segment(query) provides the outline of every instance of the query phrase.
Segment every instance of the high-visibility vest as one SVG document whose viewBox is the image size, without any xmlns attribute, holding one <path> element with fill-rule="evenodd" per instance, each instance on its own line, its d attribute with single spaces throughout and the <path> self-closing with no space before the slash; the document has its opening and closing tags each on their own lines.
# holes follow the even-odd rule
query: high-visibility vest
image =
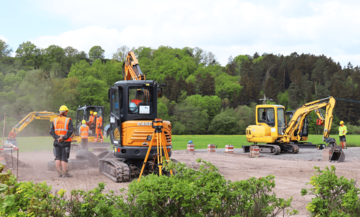
<svg viewBox="0 0 360 217">
<path fill-rule="evenodd" d="M 69 125 L 69 122 L 71 119 L 64 116 L 59 116 L 53 120 L 54 130 L 56 135 L 61 136 L 65 136 L 67 134 Z M 72 142 L 71 137 L 64 141 L 67 142 Z"/>
<path fill-rule="evenodd" d="M 94 119 L 95 119 L 94 115 L 90 115 L 89 120 L 90 124 L 93 123 L 94 123 Z"/>
<path fill-rule="evenodd" d="M 102 117 L 100 116 L 101 117 L 97 117 L 96 122 L 96 127 L 102 127 Z"/>
<path fill-rule="evenodd" d="M 344 124 L 344 126 L 339 126 L 339 136 L 342 136 L 347 134 L 347 128 Z"/>
<path fill-rule="evenodd" d="M 138 107 L 138 104 L 142 102 L 143 101 L 138 99 L 134 99 L 130 101 L 134 103 L 137 105 Z"/>
<path fill-rule="evenodd" d="M 80 126 L 80 134 L 81 138 L 88 138 L 89 131 L 89 127 L 86 125 L 84 124 Z"/>
</svg>

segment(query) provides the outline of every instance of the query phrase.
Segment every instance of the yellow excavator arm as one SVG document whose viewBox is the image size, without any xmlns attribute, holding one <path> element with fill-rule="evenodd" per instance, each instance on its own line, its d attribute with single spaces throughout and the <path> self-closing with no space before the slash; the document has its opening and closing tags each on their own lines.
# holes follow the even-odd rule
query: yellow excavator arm
<svg viewBox="0 0 360 217">
<path fill-rule="evenodd" d="M 133 51 L 130 51 L 127 56 L 125 61 L 124 62 L 124 80 L 145 80 L 145 76 L 142 72 L 140 68 L 139 63 Z"/>
<path fill-rule="evenodd" d="M 16 134 L 20 132 L 34 120 L 47 120 L 51 122 L 55 118 L 59 115 L 53 112 L 43 111 L 40 112 L 32 112 L 30 113 L 17 124 L 13 127 L 11 132 L 9 133 L 9 137 L 15 137 Z"/>
<path fill-rule="evenodd" d="M 335 105 L 336 101 L 333 97 L 329 97 L 323 99 L 304 104 L 304 105 L 296 110 L 293 115 L 286 129 L 285 129 L 283 137 L 280 142 L 289 143 L 292 135 L 293 135 L 295 130 L 298 130 L 298 138 L 301 134 L 300 133 L 303 127 L 305 118 L 310 112 L 315 111 L 321 121 L 321 125 L 324 125 L 323 140 L 324 141 L 329 138 L 333 117 L 333 112 Z M 326 114 L 324 118 L 320 112 L 320 108 L 323 108 L 326 107 Z M 300 142 L 300 137 L 299 139 Z"/>
</svg>

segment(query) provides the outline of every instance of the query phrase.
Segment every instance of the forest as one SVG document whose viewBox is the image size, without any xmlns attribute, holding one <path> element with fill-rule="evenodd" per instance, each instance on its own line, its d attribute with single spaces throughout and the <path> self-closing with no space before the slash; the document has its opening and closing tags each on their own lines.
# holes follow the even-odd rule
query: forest
<svg viewBox="0 0 360 217">
<path fill-rule="evenodd" d="M 42 49 L 29 41 L 21 44 L 16 50 L 11 49 L 7 43 L 0 39 L 0 129 L 3 133 L 3 117 L 6 112 L 6 123 L 5 136 L 16 123 L 32 111 L 58 111 L 59 107 L 64 104 L 70 108 L 69 116 L 74 118 L 78 106 L 87 105 L 105 105 L 105 121 L 109 121 L 108 115 L 109 111 L 108 89 L 116 82 L 123 79 L 123 62 L 128 52 L 133 50 L 139 61 L 141 69 L 148 79 L 164 84 L 164 96 L 158 99 L 158 117 L 172 122 L 173 134 L 244 134 L 247 126 L 255 123 L 255 106 L 264 102 L 260 100 L 267 96 L 267 103 L 284 105 L 287 110 L 293 110 L 305 103 L 330 96 L 337 97 L 332 133 L 336 134 L 340 119 L 344 120 L 348 128 L 350 134 L 360 134 L 360 67 L 350 64 L 342 66 L 330 57 L 324 55 L 300 54 L 295 52 L 289 55 L 265 53 L 261 54 L 230 56 L 225 67 L 217 62 L 214 54 L 197 47 L 174 48 L 167 46 L 161 46 L 156 49 L 148 47 L 129 48 L 125 46 L 119 47 L 110 60 L 104 57 L 105 50 L 99 46 L 94 46 L 87 52 L 71 47 L 64 48 L 54 45 Z M 19 135 L 33 136 L 48 135 L 49 122 L 35 121 L 34 125 Z M 322 134 L 322 128 L 315 125 L 316 113 L 311 113 L 309 132 L 313 134 Z"/>
</svg>

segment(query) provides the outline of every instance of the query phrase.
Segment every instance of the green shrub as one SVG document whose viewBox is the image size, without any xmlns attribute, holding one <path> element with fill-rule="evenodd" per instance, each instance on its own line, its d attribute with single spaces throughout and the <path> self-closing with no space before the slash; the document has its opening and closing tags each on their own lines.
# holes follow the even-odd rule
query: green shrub
<svg viewBox="0 0 360 217">
<path fill-rule="evenodd" d="M 288 199 L 277 198 L 272 191 L 275 186 L 274 176 L 263 177 L 234 182 L 225 180 L 216 167 L 209 162 L 198 159 L 197 162 L 201 163 L 200 170 L 189 169 L 183 163 L 171 163 L 164 166 L 168 169 L 175 169 L 176 175 L 169 176 L 158 176 L 154 174 L 143 177 L 139 183 L 135 180 L 129 184 L 127 194 L 123 188 L 118 196 L 111 191 L 106 194 L 102 193 L 105 187 L 105 183 L 99 183 L 97 188 L 91 191 L 73 190 L 68 200 L 64 195 L 66 191 L 62 189 L 56 193 L 51 194 L 51 187 L 44 183 L 35 184 L 31 182 L 16 182 L 16 177 L 9 172 L 0 174 L 0 216 L 46 216 L 74 216 L 78 217 L 85 216 L 249 216 L 255 216 L 259 217 L 275 216 L 281 213 L 296 214 L 297 210 L 290 210 L 292 198 Z M 4 166 L 0 165 L 0 173 Z"/>
<path fill-rule="evenodd" d="M 18 183 L 16 178 L 9 169 L 6 173 L 2 173 L 4 166 L 0 164 L 0 216 L 5 216 L 6 213 L 8 217 L 9 216 L 52 216 L 56 217 L 64 216 L 67 202 L 63 200 L 64 194 L 60 191 L 58 195 L 51 194 L 51 186 L 47 186 L 46 182 L 42 183 L 35 184 L 32 182 L 22 182 Z"/>
<path fill-rule="evenodd" d="M 69 216 L 79 217 L 98 216 L 102 216 L 106 217 L 111 216 L 125 216 L 125 213 L 128 213 L 128 206 L 124 201 L 122 195 L 118 196 L 115 196 L 113 191 L 111 191 L 107 194 L 102 193 L 105 187 L 105 183 L 99 183 L 97 188 L 94 189 L 87 192 L 82 190 L 72 190 L 71 195 L 68 206 L 68 210 L 70 214 Z"/>
<path fill-rule="evenodd" d="M 319 167 L 315 167 L 315 175 L 311 177 L 310 183 L 313 187 L 309 189 L 302 189 L 301 193 L 302 196 L 307 195 L 313 195 L 315 196 L 306 208 L 310 212 L 312 216 L 345 216 L 350 217 L 354 216 L 359 216 L 360 210 L 360 189 L 356 187 L 356 183 L 353 179 L 349 180 L 343 177 L 338 177 L 336 174 L 334 165 L 333 167 L 332 165 L 330 170 L 327 166 L 323 171 Z"/>
<path fill-rule="evenodd" d="M 277 197 L 271 190 L 275 187 L 274 176 L 269 176 L 261 178 L 251 178 L 248 180 L 233 182 L 225 180 L 216 167 L 209 162 L 198 159 L 197 161 L 202 163 L 198 171 L 188 168 L 183 164 L 173 165 L 170 163 L 167 168 L 175 168 L 177 173 L 172 177 L 151 175 L 142 178 L 140 182 L 133 181 L 129 186 L 127 202 L 128 200 L 132 216 L 232 216 L 236 215 L 245 216 L 276 216 L 277 214 L 286 212 L 290 214 L 298 213 L 296 210 L 287 210 L 291 205 L 292 198 L 285 200 Z"/>
</svg>

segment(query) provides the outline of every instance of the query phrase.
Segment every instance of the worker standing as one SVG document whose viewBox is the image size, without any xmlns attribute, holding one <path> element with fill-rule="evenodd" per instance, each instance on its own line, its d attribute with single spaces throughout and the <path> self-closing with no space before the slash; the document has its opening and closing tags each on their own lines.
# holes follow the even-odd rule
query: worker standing
<svg viewBox="0 0 360 217">
<path fill-rule="evenodd" d="M 92 114 L 95 112 L 91 111 L 90 110 L 89 125 L 91 132 L 89 133 L 94 134 L 95 134 L 95 116 Z"/>
<path fill-rule="evenodd" d="M 67 170 L 67 164 L 70 153 L 71 140 L 71 136 L 73 132 L 73 124 L 71 118 L 66 117 L 68 112 L 68 106 L 62 105 L 59 110 L 60 115 L 54 119 L 51 125 L 50 133 L 54 139 L 54 150 L 56 170 L 58 173 L 58 177 L 66 178 L 67 177 L 71 177 Z M 61 169 L 62 166 L 62 171 Z"/>
<path fill-rule="evenodd" d="M 80 129 L 81 145 L 82 149 L 88 150 L 88 142 L 89 128 L 86 124 L 86 120 L 82 120 L 82 126 L 81 124 L 79 131 Z"/>
<path fill-rule="evenodd" d="M 340 143 L 343 149 L 347 149 L 346 144 L 346 140 L 347 128 L 344 124 L 344 121 L 340 121 L 339 131 Z"/>
<path fill-rule="evenodd" d="M 97 112 L 94 113 L 96 120 L 96 137 L 95 142 L 99 141 L 102 142 L 103 142 L 102 127 L 102 117 L 100 116 L 98 116 Z M 99 138 L 99 135 L 101 135 L 101 138 Z"/>
</svg>

